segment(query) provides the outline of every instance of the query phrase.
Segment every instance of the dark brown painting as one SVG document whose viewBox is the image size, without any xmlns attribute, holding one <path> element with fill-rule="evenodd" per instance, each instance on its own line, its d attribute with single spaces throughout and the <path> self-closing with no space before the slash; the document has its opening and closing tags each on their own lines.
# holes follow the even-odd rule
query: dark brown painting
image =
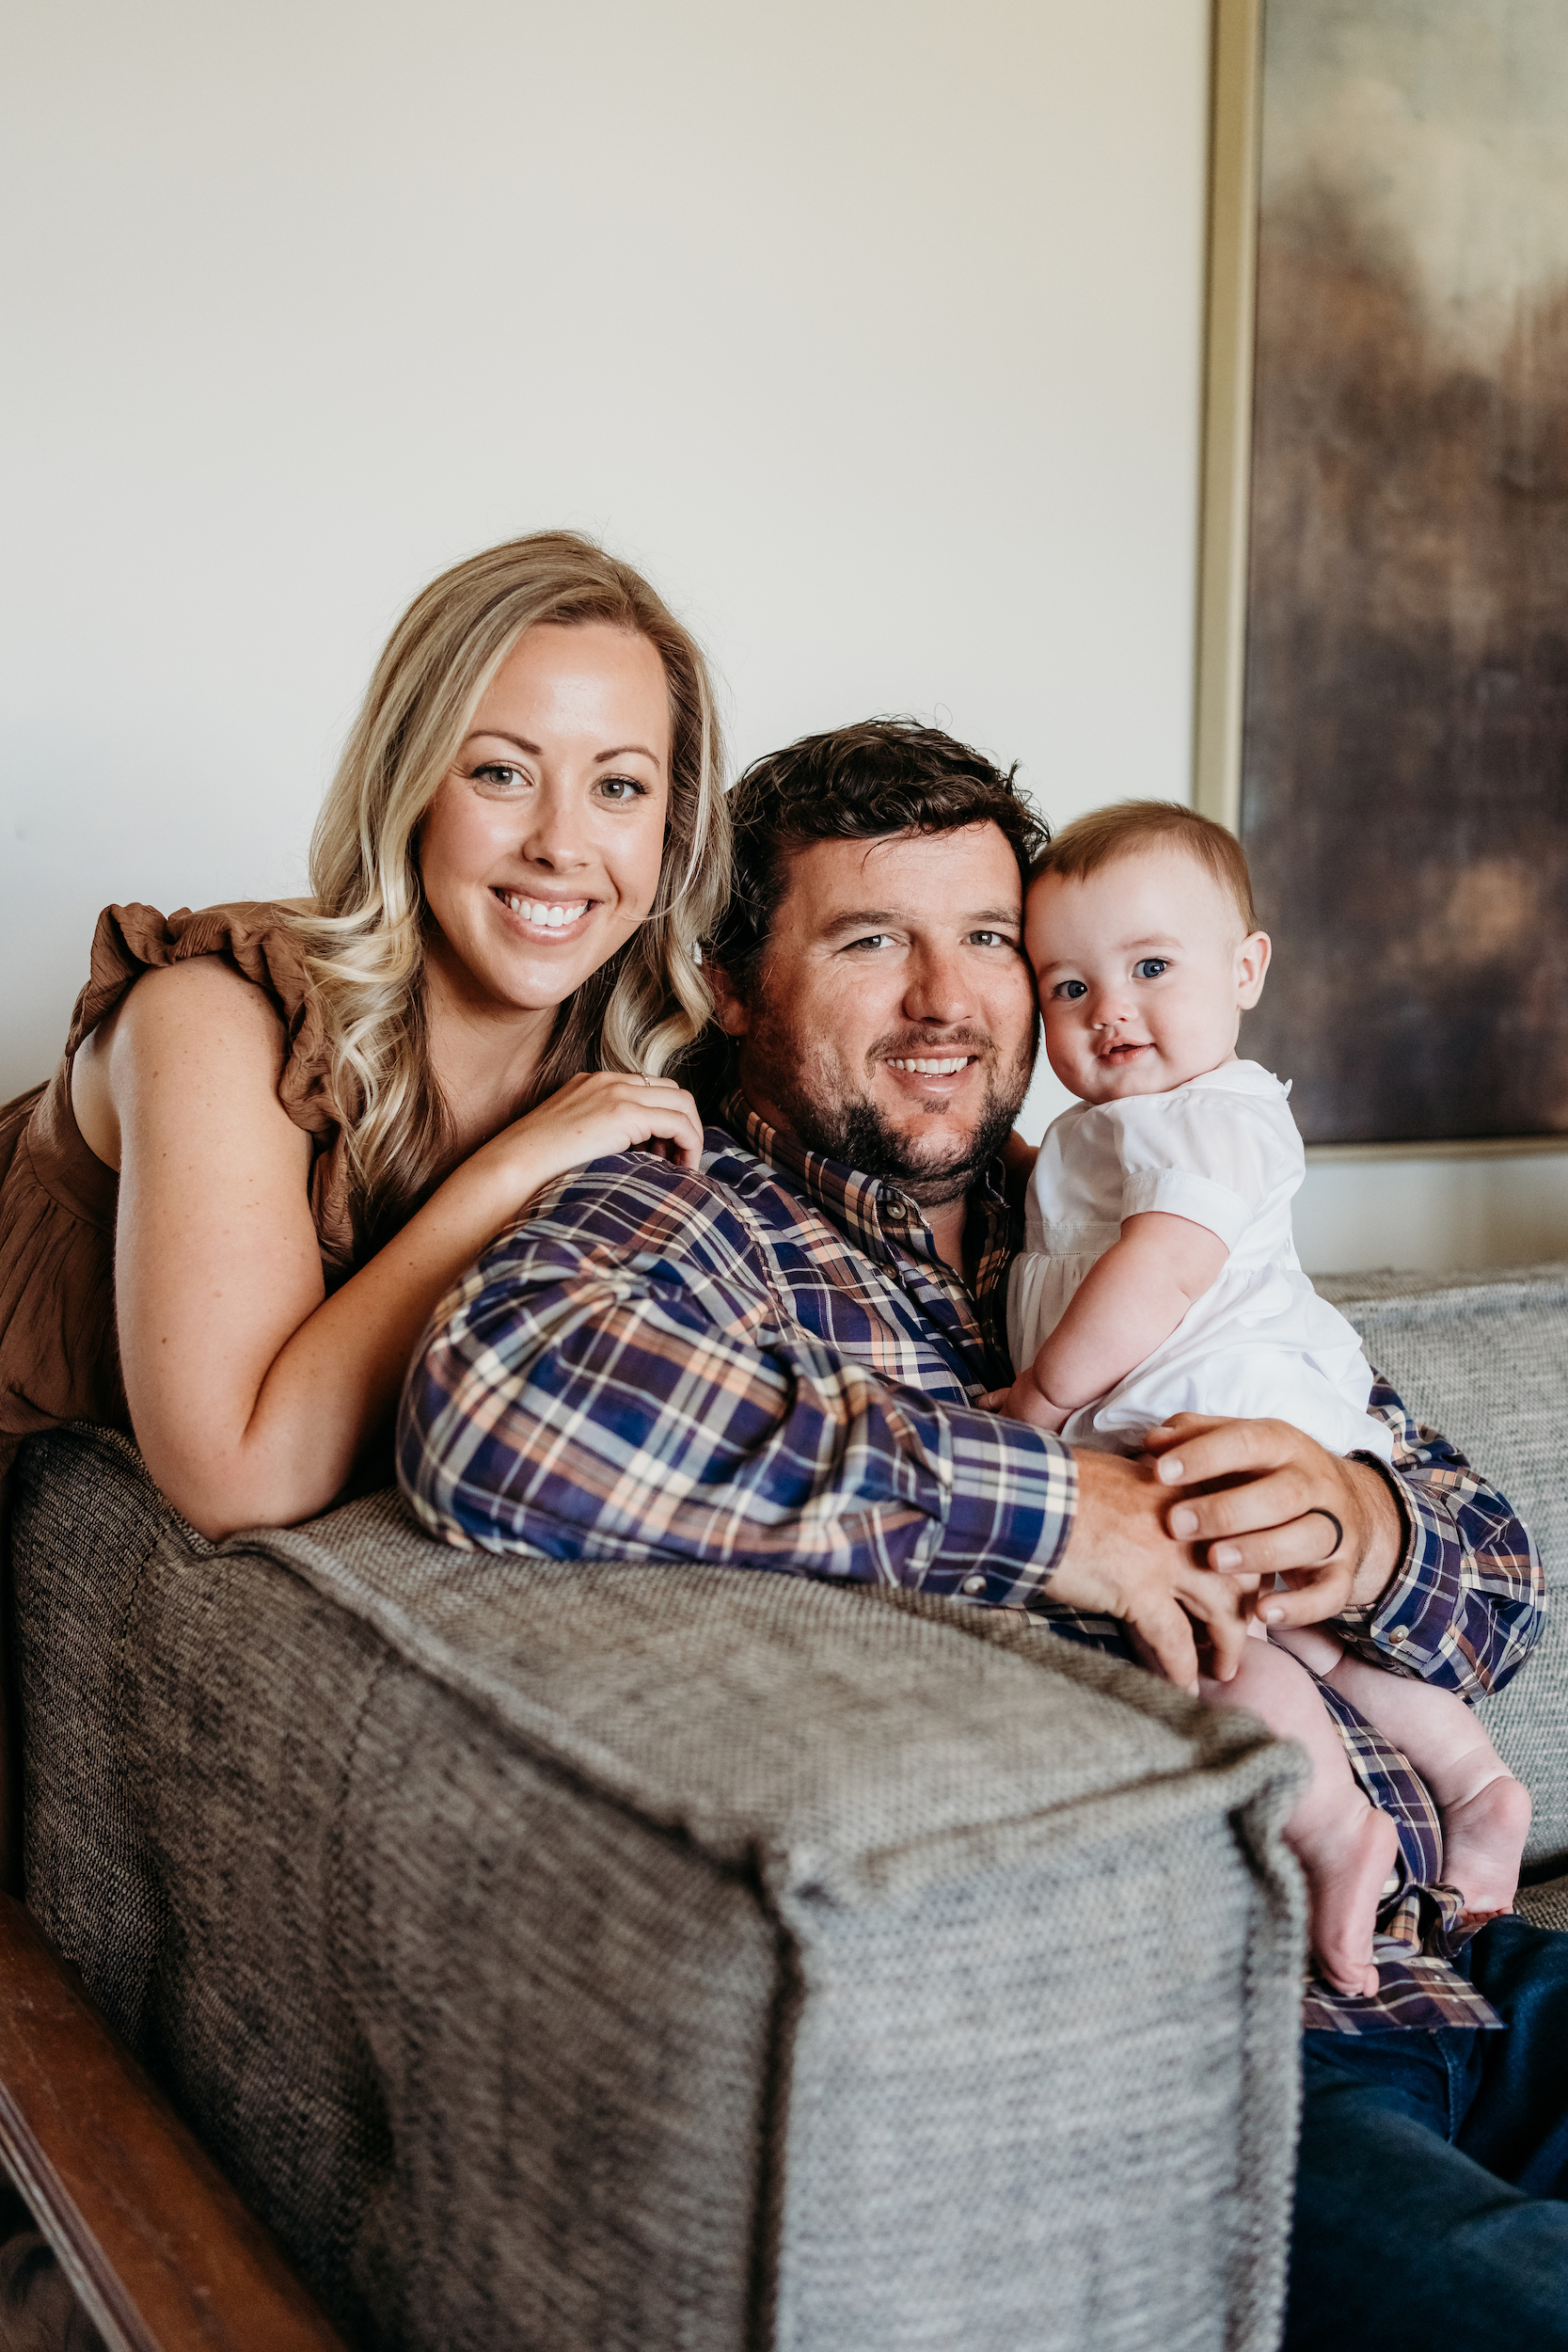
<svg viewBox="0 0 1568 2352">
<path fill-rule="evenodd" d="M 1268 0 L 1264 26 L 1252 490 L 1241 826 L 1277 961 L 1262 1007 L 1244 1025 L 1243 1050 L 1294 1082 L 1293 1107 L 1308 1142 L 1407 1141 L 1568 1132 L 1568 0 Z"/>
</svg>

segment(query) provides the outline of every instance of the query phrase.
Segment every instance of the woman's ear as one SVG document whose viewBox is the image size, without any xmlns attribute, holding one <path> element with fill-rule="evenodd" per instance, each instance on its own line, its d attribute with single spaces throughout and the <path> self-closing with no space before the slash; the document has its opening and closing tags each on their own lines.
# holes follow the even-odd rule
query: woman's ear
<svg viewBox="0 0 1568 2352">
<path fill-rule="evenodd" d="M 734 986 L 725 968 L 704 959 L 703 971 L 715 998 L 715 1017 L 720 1026 L 728 1037 L 738 1039 L 749 1033 L 749 1019 L 745 1002 Z"/>
<path fill-rule="evenodd" d="M 1252 1009 L 1259 1000 L 1272 953 L 1272 944 L 1268 934 L 1259 931 L 1246 936 L 1236 952 L 1237 1003 L 1242 1011 Z"/>
</svg>

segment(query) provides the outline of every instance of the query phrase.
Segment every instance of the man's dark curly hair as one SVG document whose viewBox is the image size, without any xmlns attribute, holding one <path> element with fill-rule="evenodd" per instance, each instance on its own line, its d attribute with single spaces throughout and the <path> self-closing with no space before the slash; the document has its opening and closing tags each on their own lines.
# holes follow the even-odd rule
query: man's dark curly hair
<svg viewBox="0 0 1568 2352">
<path fill-rule="evenodd" d="M 767 945 L 772 919 L 788 888 L 788 862 L 793 851 L 823 839 L 871 840 L 912 833 L 938 834 L 980 822 L 995 823 L 1009 844 L 1024 883 L 1034 859 L 1049 841 L 1049 831 L 1015 787 L 1016 766 L 1006 771 L 942 731 L 902 718 L 875 719 L 809 737 L 754 762 L 735 786 L 728 802 L 733 836 L 733 887 L 727 913 L 704 951 L 743 996 L 749 993 Z"/>
</svg>

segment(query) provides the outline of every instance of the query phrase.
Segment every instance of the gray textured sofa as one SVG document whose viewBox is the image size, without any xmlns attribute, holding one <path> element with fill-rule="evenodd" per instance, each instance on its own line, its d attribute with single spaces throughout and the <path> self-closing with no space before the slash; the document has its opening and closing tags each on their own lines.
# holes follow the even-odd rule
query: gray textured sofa
<svg viewBox="0 0 1568 2352">
<path fill-rule="evenodd" d="M 1076 1651 L 1023 1619 L 762 1575 L 490 1558 L 429 1544 L 387 1494 L 304 1528 L 207 1545 L 169 1514 L 122 1440 L 81 1428 L 31 1442 L 20 1466 L 13 1541 L 29 1906 L 353 2341 L 399 2352 L 1264 2352 L 1277 2338 L 1295 2106 L 1301 1893 L 1277 1837 L 1300 1763 L 1244 1717 L 1209 1714 L 1133 1669 Z M 1568 1267 L 1456 1286 L 1395 1277 L 1329 1285 L 1411 1403 L 1467 1447 L 1528 1514 L 1553 1568 L 1567 1548 Z M 1568 1656 L 1560 1624 L 1522 1679 L 1489 1707 L 1490 1726 L 1536 1793 L 1535 1876 L 1568 1873 Z M 1568 1926 L 1567 1879 L 1526 1896 L 1533 1915 Z"/>
</svg>

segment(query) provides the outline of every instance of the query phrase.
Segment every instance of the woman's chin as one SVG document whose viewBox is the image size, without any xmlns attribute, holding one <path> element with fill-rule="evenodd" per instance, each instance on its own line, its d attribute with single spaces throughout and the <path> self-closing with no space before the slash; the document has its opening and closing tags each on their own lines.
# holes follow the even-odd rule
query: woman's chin
<svg viewBox="0 0 1568 2352">
<path fill-rule="evenodd" d="M 487 956 L 473 976 L 498 1001 L 518 1011 L 554 1009 L 566 1000 L 611 957 L 629 933 L 626 926 L 611 925 L 597 909 L 573 936 L 561 935 L 514 943 L 500 955 Z"/>
</svg>

